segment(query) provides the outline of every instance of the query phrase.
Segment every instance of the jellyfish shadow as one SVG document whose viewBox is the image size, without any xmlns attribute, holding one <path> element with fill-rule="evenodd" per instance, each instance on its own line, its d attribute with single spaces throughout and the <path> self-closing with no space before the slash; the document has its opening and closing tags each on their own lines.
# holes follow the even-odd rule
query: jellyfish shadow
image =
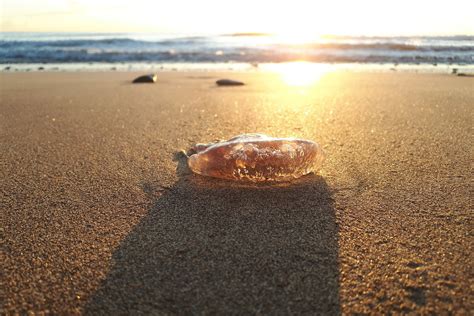
<svg viewBox="0 0 474 316">
<path fill-rule="evenodd" d="M 290 185 L 268 186 L 243 185 L 192 175 L 188 169 L 184 158 L 178 158 L 178 169 L 179 181 L 156 200 L 149 212 L 122 242 L 113 254 L 111 270 L 99 288 L 89 299 L 84 310 L 86 314 L 316 314 L 336 315 L 340 313 L 337 227 L 330 190 L 322 177 L 312 175 Z M 143 189 L 152 196 L 158 188 L 149 183 L 143 183 Z"/>
</svg>

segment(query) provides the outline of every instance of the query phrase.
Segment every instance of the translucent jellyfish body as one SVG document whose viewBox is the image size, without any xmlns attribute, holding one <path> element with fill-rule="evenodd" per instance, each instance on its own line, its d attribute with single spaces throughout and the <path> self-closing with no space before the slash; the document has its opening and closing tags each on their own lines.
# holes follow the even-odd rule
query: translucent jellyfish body
<svg viewBox="0 0 474 316">
<path fill-rule="evenodd" d="M 201 175 L 225 179 L 257 182 L 270 181 L 288 181 L 319 170 L 324 162 L 324 154 L 320 146 L 315 142 L 303 139 L 283 138 L 275 138 L 260 134 L 246 134 L 237 136 L 226 141 L 208 144 L 197 144 L 194 148 L 195 153 L 188 158 L 188 165 L 192 171 Z"/>
</svg>

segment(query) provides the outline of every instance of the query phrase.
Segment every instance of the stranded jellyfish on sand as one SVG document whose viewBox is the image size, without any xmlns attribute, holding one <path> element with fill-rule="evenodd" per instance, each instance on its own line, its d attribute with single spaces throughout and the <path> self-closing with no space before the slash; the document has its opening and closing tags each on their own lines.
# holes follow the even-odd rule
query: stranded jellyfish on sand
<svg viewBox="0 0 474 316">
<path fill-rule="evenodd" d="M 207 144 L 197 144 L 192 148 L 196 153 L 190 156 L 188 160 L 188 165 L 193 172 L 206 176 L 234 180 L 243 180 L 256 182 L 271 181 L 288 181 L 319 170 L 324 160 L 324 154 L 320 146 L 315 142 L 303 139 L 285 138 L 275 138 L 260 134 L 245 134 L 237 136 L 226 141 Z"/>
</svg>

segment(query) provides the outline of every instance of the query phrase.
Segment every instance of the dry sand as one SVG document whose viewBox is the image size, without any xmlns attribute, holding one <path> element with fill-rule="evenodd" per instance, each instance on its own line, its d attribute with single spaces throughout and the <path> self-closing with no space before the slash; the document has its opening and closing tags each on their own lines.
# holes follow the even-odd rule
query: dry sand
<svg viewBox="0 0 474 316">
<path fill-rule="evenodd" d="M 473 310 L 472 142 L 474 79 L 447 75 L 332 73 L 309 87 L 287 87 L 276 74 L 160 73 L 157 84 L 132 85 L 133 73 L 5 73 L 0 74 L 0 185 L 2 252 L 2 313 L 49 312 L 56 314 L 84 313 L 89 314 L 271 314 L 408 313 L 467 314 Z M 293 185 L 261 187 L 241 186 L 191 175 L 184 158 L 175 152 L 195 144 L 247 132 L 261 132 L 276 136 L 297 136 L 315 140 L 324 145 L 328 158 L 320 176 L 309 176 Z M 243 87 L 215 88 L 215 79 L 227 76 L 248 83 Z"/>
</svg>

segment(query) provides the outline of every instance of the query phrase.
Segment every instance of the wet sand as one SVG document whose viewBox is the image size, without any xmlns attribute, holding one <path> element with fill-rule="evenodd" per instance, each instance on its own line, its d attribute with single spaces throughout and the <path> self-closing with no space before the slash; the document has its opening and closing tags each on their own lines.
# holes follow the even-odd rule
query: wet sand
<svg viewBox="0 0 474 316">
<path fill-rule="evenodd" d="M 83 313 L 88 314 L 261 314 L 446 313 L 467 314 L 473 310 L 472 271 L 472 111 L 474 103 L 474 79 L 447 75 L 386 73 L 330 73 L 310 86 L 288 87 L 276 74 L 160 73 L 156 84 L 130 85 L 135 73 L 0 73 L 0 201 L 1 208 L 3 313 L 48 312 L 55 314 Z M 186 167 L 185 157 L 176 153 L 196 143 L 226 138 L 246 132 L 260 132 L 275 136 L 298 136 L 321 142 L 328 156 L 320 175 L 311 175 L 290 185 L 252 187 L 193 176 Z M 214 81 L 225 76 L 248 83 L 242 87 L 215 87 Z"/>
</svg>

